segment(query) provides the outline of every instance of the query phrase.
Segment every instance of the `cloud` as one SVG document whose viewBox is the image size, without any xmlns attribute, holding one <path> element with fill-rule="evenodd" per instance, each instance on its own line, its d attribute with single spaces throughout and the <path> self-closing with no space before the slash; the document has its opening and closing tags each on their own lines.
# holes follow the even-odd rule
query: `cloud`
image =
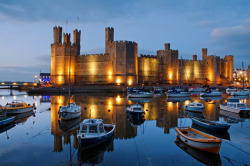
<svg viewBox="0 0 250 166">
<path fill-rule="evenodd" d="M 209 44 L 210 44 L 218 48 L 219 51 L 223 52 L 230 52 L 234 55 L 234 59 L 237 64 L 240 64 L 240 61 L 245 61 L 249 63 L 250 62 L 249 57 L 250 53 L 250 49 L 249 45 L 250 41 L 250 19 L 248 19 L 244 21 L 243 20 L 242 24 L 234 26 L 228 27 L 221 27 L 213 29 L 210 35 L 210 37 Z"/>
</svg>

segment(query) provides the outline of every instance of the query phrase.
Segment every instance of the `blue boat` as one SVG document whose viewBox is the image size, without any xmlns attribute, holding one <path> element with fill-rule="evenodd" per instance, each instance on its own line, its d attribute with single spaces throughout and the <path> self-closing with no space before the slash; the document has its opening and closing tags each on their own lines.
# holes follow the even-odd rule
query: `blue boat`
<svg viewBox="0 0 250 166">
<path fill-rule="evenodd" d="M 229 129 L 231 125 L 227 124 L 223 124 L 218 122 L 212 121 L 211 121 L 204 119 L 191 118 L 191 119 L 193 123 L 202 127 L 208 129 L 219 132 L 227 132 Z"/>
<path fill-rule="evenodd" d="M 9 124 L 15 120 L 15 117 L 13 116 L 9 117 L 0 117 L 0 125 L 1 127 Z"/>
<path fill-rule="evenodd" d="M 127 113 L 133 116 L 141 116 L 145 114 L 144 110 L 143 110 L 141 105 L 139 104 L 132 104 L 129 108 L 128 106 L 126 110 L 127 112 Z"/>
<path fill-rule="evenodd" d="M 80 128 L 77 135 L 78 141 L 81 148 L 82 149 L 87 149 L 93 147 L 102 143 L 109 139 L 114 133 L 115 125 L 113 124 L 103 124 L 103 120 L 101 119 L 86 119 L 80 124 Z"/>
</svg>

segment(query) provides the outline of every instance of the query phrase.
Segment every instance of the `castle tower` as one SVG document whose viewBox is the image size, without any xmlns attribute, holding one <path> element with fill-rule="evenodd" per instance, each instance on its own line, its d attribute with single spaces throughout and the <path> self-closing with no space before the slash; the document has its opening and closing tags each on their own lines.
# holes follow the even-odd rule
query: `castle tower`
<svg viewBox="0 0 250 166">
<path fill-rule="evenodd" d="M 67 44 L 71 44 L 70 38 L 70 34 L 68 33 L 64 33 L 64 44 L 69 45 Z"/>
<path fill-rule="evenodd" d="M 80 44 L 81 30 L 76 29 L 73 31 L 74 39 L 74 44 L 77 48 L 78 46 L 77 51 L 77 55 L 80 55 Z"/>
<path fill-rule="evenodd" d="M 61 43 L 62 41 L 62 27 L 58 26 L 59 27 L 55 26 L 53 29 L 54 35 L 54 43 Z"/>
<path fill-rule="evenodd" d="M 166 43 L 165 42 L 164 47 L 166 51 L 169 50 L 170 50 L 170 43 Z"/>
<path fill-rule="evenodd" d="M 108 27 L 106 28 L 105 29 L 105 53 L 109 53 L 111 48 L 110 49 L 111 45 L 111 44 L 114 40 L 114 28 L 112 27 Z"/>
<path fill-rule="evenodd" d="M 233 79 L 233 56 L 231 55 L 227 55 L 226 57 L 225 55 L 226 63 L 226 70 L 227 68 L 226 73 L 226 74 L 229 80 L 232 81 Z"/>
<path fill-rule="evenodd" d="M 205 61 L 207 58 L 207 48 L 202 48 L 202 61 Z"/>
</svg>

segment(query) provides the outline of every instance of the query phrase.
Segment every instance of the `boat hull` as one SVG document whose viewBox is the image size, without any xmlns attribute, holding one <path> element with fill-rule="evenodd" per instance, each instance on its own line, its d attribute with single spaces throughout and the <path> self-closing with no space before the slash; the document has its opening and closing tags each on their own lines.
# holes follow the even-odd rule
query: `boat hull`
<svg viewBox="0 0 250 166">
<path fill-rule="evenodd" d="M 190 97 L 191 93 L 189 92 L 181 92 L 179 93 L 169 93 L 166 95 L 170 98 L 174 98 L 185 97 Z"/>
<path fill-rule="evenodd" d="M 245 114 L 249 114 L 250 113 L 250 109 L 249 108 L 245 109 L 243 109 L 232 107 L 222 104 L 220 104 L 220 109 L 230 112 L 236 113 L 240 114 L 239 113 Z"/>
<path fill-rule="evenodd" d="M 231 92 L 230 95 L 235 96 L 249 96 L 250 92 L 246 91 L 248 92 Z"/>
<path fill-rule="evenodd" d="M 218 132 L 227 132 L 229 130 L 230 126 L 231 125 L 225 125 L 213 122 L 215 123 L 214 125 L 212 124 L 206 123 L 206 121 L 204 122 L 194 118 L 191 118 L 192 122 L 195 124 L 204 128 Z"/>
<path fill-rule="evenodd" d="M 0 126 L 4 126 L 14 121 L 15 119 L 14 115 L 13 117 L 5 117 L 7 118 L 0 117 Z"/>
<path fill-rule="evenodd" d="M 153 93 L 145 94 L 141 94 L 133 93 L 135 94 L 132 93 L 127 96 L 130 98 L 149 98 L 153 97 Z"/>
<path fill-rule="evenodd" d="M 194 148 L 204 151 L 212 153 L 218 154 L 220 149 L 221 141 L 219 142 L 212 141 L 214 142 L 206 141 L 206 142 L 201 141 L 197 141 L 193 140 L 188 137 L 185 137 L 181 134 L 179 133 L 181 132 L 177 127 L 176 129 L 176 134 L 177 138 L 178 138 L 184 143 Z M 195 130 L 194 128 L 193 130 Z"/>
<path fill-rule="evenodd" d="M 204 93 L 200 95 L 203 97 L 211 97 L 220 96 L 224 93 L 222 92 L 213 92 L 209 93 Z"/>
<path fill-rule="evenodd" d="M 33 107 L 31 106 L 29 107 L 24 108 L 10 109 L 6 109 L 6 114 L 9 115 L 19 114 L 28 112 L 33 111 Z"/>
<path fill-rule="evenodd" d="M 113 125 L 112 124 L 113 129 L 106 134 L 101 136 L 95 137 L 82 137 L 78 136 L 78 141 L 81 148 L 82 149 L 87 149 L 98 145 L 108 140 L 114 133 L 115 126 Z"/>
<path fill-rule="evenodd" d="M 184 106 L 184 108 L 188 111 L 198 113 L 202 113 L 204 109 L 204 107 L 202 108 L 192 107 Z"/>
</svg>

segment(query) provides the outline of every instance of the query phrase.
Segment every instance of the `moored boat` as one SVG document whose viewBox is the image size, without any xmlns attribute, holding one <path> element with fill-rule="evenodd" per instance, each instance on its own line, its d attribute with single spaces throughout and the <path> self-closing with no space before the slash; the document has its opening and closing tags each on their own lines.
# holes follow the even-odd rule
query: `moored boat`
<svg viewBox="0 0 250 166">
<path fill-rule="evenodd" d="M 177 97 L 175 98 L 184 97 L 190 97 L 191 93 L 189 92 L 181 92 L 173 91 L 175 92 L 170 92 L 166 94 L 169 98 L 174 98 Z"/>
<path fill-rule="evenodd" d="M 204 92 L 206 89 L 207 88 L 195 87 L 191 87 L 187 90 L 190 92 Z"/>
<path fill-rule="evenodd" d="M 184 143 L 192 147 L 200 150 L 205 151 L 212 153 L 218 154 L 220 149 L 221 141 L 222 143 L 221 139 L 218 138 L 207 134 L 197 130 L 189 127 L 181 128 L 176 127 L 175 129 L 176 131 L 176 136 Z"/>
<path fill-rule="evenodd" d="M 204 106 L 202 103 L 192 102 L 188 104 L 183 107 L 188 111 L 190 111 L 198 113 L 202 113 L 205 107 Z"/>
<path fill-rule="evenodd" d="M 132 104 L 131 106 L 127 107 L 126 111 L 131 115 L 134 116 L 143 116 L 141 115 L 145 114 L 144 110 L 143 110 L 141 105 L 137 104 Z"/>
<path fill-rule="evenodd" d="M 220 92 L 216 90 L 211 91 L 213 90 L 210 90 L 206 92 L 199 94 L 203 97 L 207 97 L 220 96 L 224 93 L 222 92 Z"/>
<path fill-rule="evenodd" d="M 195 118 L 191 118 L 191 119 L 193 123 L 202 127 L 208 129 L 218 132 L 227 132 L 229 129 L 231 125 L 227 124 L 220 123 L 215 121 L 211 121 L 204 119 Z"/>
<path fill-rule="evenodd" d="M 14 116 L 8 117 L 4 116 L 6 117 L 0 117 L 0 127 L 2 127 L 9 124 L 15 120 L 15 117 Z"/>
<path fill-rule="evenodd" d="M 75 103 L 72 103 L 68 105 L 60 108 L 60 110 L 58 112 L 60 118 L 64 120 L 69 120 L 77 118 L 81 116 L 81 106 L 76 105 Z"/>
<path fill-rule="evenodd" d="M 230 100 L 229 98 L 225 104 L 220 104 L 220 109 L 231 112 L 236 113 L 249 114 L 250 112 L 250 108 L 247 107 L 246 104 L 242 103 L 239 102 L 239 99 L 234 98 L 230 98 Z"/>
<path fill-rule="evenodd" d="M 230 92 L 230 95 L 235 96 L 249 96 L 250 92 L 250 91 L 240 90 L 235 91 L 237 92 Z"/>
<path fill-rule="evenodd" d="M 33 110 L 33 106 L 32 106 L 29 104 L 28 104 L 21 100 L 14 100 L 10 103 L 7 103 L 5 107 L 6 111 L 5 109 L 7 115 L 15 114 L 19 114 L 32 111 Z"/>
<path fill-rule="evenodd" d="M 113 124 L 103 124 L 103 120 L 101 119 L 86 119 L 80 124 L 80 128 L 78 131 L 77 136 L 79 144 L 83 150 L 97 145 L 102 143 L 109 139 L 114 133 L 115 125 Z"/>
<path fill-rule="evenodd" d="M 138 92 L 136 93 L 132 93 L 128 94 L 128 97 L 131 98 L 149 98 L 153 97 L 154 94 L 149 92 Z"/>
</svg>

